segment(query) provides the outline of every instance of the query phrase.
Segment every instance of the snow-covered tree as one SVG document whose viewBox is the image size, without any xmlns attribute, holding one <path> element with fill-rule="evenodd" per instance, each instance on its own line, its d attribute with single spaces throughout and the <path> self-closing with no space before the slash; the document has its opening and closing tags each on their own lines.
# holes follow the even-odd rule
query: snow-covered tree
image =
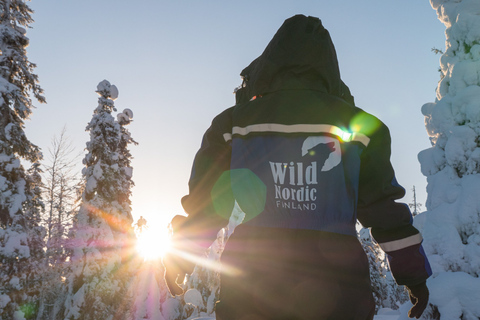
<svg viewBox="0 0 480 320">
<path fill-rule="evenodd" d="M 65 303 L 65 319 L 121 319 L 130 317 L 128 309 L 131 304 L 128 287 L 131 276 L 128 266 L 129 250 L 133 241 L 132 218 L 129 198 L 130 194 L 132 170 L 130 163 L 131 156 L 126 146 L 133 141 L 125 127 L 126 123 L 114 119 L 111 112 L 116 111 L 113 100 L 118 97 L 118 89 L 105 80 L 98 84 L 96 92 L 100 95 L 98 105 L 86 129 L 90 134 L 90 140 L 87 144 L 87 153 L 83 161 L 85 166 L 83 172 L 85 183 L 81 206 L 75 218 L 71 234 L 72 239 L 71 244 L 70 273 L 67 279 L 68 292 Z"/>
<path fill-rule="evenodd" d="M 170 318 L 167 311 L 167 318 L 164 317 L 161 312 L 161 304 L 167 300 L 167 291 L 164 284 L 161 288 L 159 285 L 159 280 L 163 280 L 164 270 L 160 260 L 146 260 L 138 264 L 137 272 L 135 278 L 132 288 L 135 299 L 132 308 L 136 319 L 165 320 Z"/>
<path fill-rule="evenodd" d="M 44 210 L 44 205 L 42 197 L 42 187 L 43 185 L 41 175 L 40 163 L 36 162 L 27 171 L 26 182 L 27 180 L 26 200 L 23 205 L 23 210 L 26 221 L 27 239 L 29 245 L 30 257 L 28 261 L 27 284 L 25 299 L 21 309 L 26 319 L 34 319 L 38 311 L 41 292 L 44 285 L 42 279 L 45 269 L 43 264 L 45 253 L 44 254 L 45 243 L 44 239 L 45 235 L 45 229 L 41 224 L 41 216 Z"/>
<path fill-rule="evenodd" d="M 421 108 L 425 118 L 426 127 L 432 146 L 419 154 L 422 172 L 428 178 L 426 212 L 416 217 L 415 223 L 422 231 L 424 238 L 424 247 L 433 269 L 433 277 L 427 282 L 430 289 L 430 300 L 434 307 L 427 314 L 438 308 L 441 319 L 480 319 L 480 313 L 480 234 L 480 123 L 480 3 L 475 0 L 431 0 L 431 5 L 437 12 L 438 18 L 446 27 L 446 49 L 440 59 L 441 79 L 437 86 L 435 102 L 426 104 Z"/>
<path fill-rule="evenodd" d="M 128 217 L 128 221 L 123 221 L 129 223 L 131 225 L 133 218 L 131 214 L 131 200 L 130 202 L 131 190 L 135 184 L 132 179 L 133 171 L 131 164 L 132 156 L 128 147 L 131 144 L 137 145 L 138 143 L 132 138 L 130 133 L 126 127 L 128 125 L 132 122 L 133 116 L 133 112 L 129 109 L 124 109 L 123 112 L 117 114 L 117 123 L 119 124 L 120 128 L 119 140 L 117 148 L 118 159 L 117 164 L 120 172 L 123 173 L 118 176 L 119 189 L 116 194 L 117 196 L 118 202 L 122 207 L 123 213 L 122 217 Z M 131 238 L 134 229 L 129 228 L 127 237 Z"/>
<path fill-rule="evenodd" d="M 37 76 L 33 72 L 35 65 L 28 60 L 26 50 L 29 40 L 26 36 L 26 30 L 33 21 L 31 16 L 32 11 L 24 1 L 12 0 L 7 1 L 1 0 L 0 5 L 0 266 L 0 319 L 12 319 L 32 316 L 36 307 L 31 296 L 35 294 L 35 279 L 37 259 L 42 252 L 42 230 L 38 226 L 39 209 L 41 211 L 41 200 L 36 192 L 36 187 L 38 175 L 33 171 L 29 175 L 23 167 L 20 160 L 36 164 L 41 157 L 40 149 L 28 140 L 24 131 L 24 123 L 32 113 L 33 105 L 30 96 L 32 95 L 40 102 L 44 102 L 43 91 L 39 85 Z"/>
</svg>

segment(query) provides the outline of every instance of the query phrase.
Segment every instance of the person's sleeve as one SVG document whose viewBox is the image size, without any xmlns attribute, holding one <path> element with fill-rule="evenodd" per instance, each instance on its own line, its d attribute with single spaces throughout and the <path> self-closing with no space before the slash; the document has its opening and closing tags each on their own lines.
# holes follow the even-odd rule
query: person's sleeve
<svg viewBox="0 0 480 320">
<path fill-rule="evenodd" d="M 409 207 L 405 204 L 395 202 L 405 195 L 405 190 L 398 184 L 390 161 L 391 149 L 391 142 L 389 130 L 385 125 L 381 124 L 378 130 L 373 134 L 367 147 L 363 152 L 360 173 L 358 207 L 358 219 L 363 226 L 371 228 L 371 234 L 386 254 L 393 275 L 398 285 L 414 285 L 424 282 L 431 274 L 431 269 L 428 260 L 422 247 L 422 237 L 419 231 L 412 225 L 413 219 Z"/>
<path fill-rule="evenodd" d="M 224 134 L 231 132 L 231 117 L 232 107 L 219 115 L 213 120 L 211 126 L 206 132 L 203 137 L 201 146 L 195 157 L 189 182 L 189 194 L 182 198 L 182 205 L 188 216 L 182 228 L 182 232 L 203 247 L 208 248 L 215 239 L 219 230 L 228 224 L 228 219 L 217 214 L 214 207 L 211 195 L 212 189 L 222 173 L 230 169 L 231 151 L 231 145 L 225 141 Z"/>
</svg>

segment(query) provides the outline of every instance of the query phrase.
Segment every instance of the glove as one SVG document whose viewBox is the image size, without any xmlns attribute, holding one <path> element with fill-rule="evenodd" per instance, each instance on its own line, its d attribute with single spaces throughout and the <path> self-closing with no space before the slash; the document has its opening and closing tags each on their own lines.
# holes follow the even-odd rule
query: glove
<svg viewBox="0 0 480 320">
<path fill-rule="evenodd" d="M 426 285 L 426 282 L 416 285 L 410 286 L 406 286 L 409 293 L 409 298 L 413 305 L 413 307 L 409 310 L 408 314 L 409 318 L 420 318 L 422 314 L 426 308 L 428 304 L 429 296 L 429 291 Z"/>
<path fill-rule="evenodd" d="M 173 232 L 172 239 L 172 246 L 175 250 L 166 253 L 162 261 L 165 269 L 165 281 L 169 291 L 172 296 L 181 295 L 185 292 L 180 285 L 184 282 L 186 274 L 191 274 L 195 267 L 195 263 L 183 257 L 180 253 L 185 253 L 192 254 L 199 253 L 195 245 L 192 241 L 188 241 L 188 238 L 182 233 L 182 226 L 186 219 L 184 216 L 177 215 L 172 220 L 171 224 Z"/>
</svg>

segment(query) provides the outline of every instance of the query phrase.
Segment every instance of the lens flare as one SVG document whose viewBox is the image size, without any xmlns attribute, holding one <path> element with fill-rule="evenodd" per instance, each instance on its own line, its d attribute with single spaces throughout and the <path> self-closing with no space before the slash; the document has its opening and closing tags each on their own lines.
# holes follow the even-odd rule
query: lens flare
<svg viewBox="0 0 480 320">
<path fill-rule="evenodd" d="M 143 230 L 138 236 L 136 247 L 139 254 L 146 260 L 154 260 L 161 259 L 166 252 L 170 249 L 170 236 L 167 228 L 161 229 L 152 229 L 148 228 Z"/>
<path fill-rule="evenodd" d="M 360 132 L 368 136 L 370 136 L 376 132 L 381 126 L 381 122 L 376 118 L 366 113 L 359 113 L 351 120 L 350 127 L 351 131 L 356 132 Z"/>
<path fill-rule="evenodd" d="M 204 256 L 195 255 L 178 249 L 171 248 L 169 252 L 173 253 L 172 254 L 182 258 L 195 264 L 195 265 L 204 267 L 217 272 L 231 276 L 237 277 L 243 275 L 242 271 L 234 266 L 229 265 L 222 263 L 218 260 L 213 260 L 208 258 Z"/>
<path fill-rule="evenodd" d="M 232 169 L 223 173 L 216 182 L 212 189 L 211 194 L 212 201 L 215 209 L 218 214 L 226 219 L 229 219 L 234 208 L 235 202 L 237 202 L 245 214 L 245 221 L 249 221 L 258 215 L 264 210 L 266 201 L 266 187 L 262 180 L 252 171 L 248 169 Z"/>
</svg>

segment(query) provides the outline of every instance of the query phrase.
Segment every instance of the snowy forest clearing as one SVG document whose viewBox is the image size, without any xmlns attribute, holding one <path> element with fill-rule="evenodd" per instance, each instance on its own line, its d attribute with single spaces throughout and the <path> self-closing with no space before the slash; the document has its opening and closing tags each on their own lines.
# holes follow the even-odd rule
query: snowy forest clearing
<svg viewBox="0 0 480 320">
<path fill-rule="evenodd" d="M 212 270 L 199 266 L 185 284 L 186 296 L 172 298 L 166 290 L 161 263 L 149 253 L 143 252 L 152 259 L 144 261 L 136 251 L 137 237 L 134 231 L 130 200 L 133 171 L 129 146 L 136 143 L 126 126 L 132 122 L 133 112 L 129 108 L 117 113 L 114 103 L 119 93 L 117 87 L 104 79 L 97 86 L 98 104 L 87 127 L 90 137 L 83 163 L 83 177 L 80 182 L 71 174 L 72 165 L 63 134 L 53 143 L 52 164 L 44 165 L 40 149 L 29 141 L 24 131 L 25 122 L 33 111 L 31 96 L 41 103 L 46 102 L 37 77 L 33 72 L 35 65 L 27 60 L 26 49 L 29 42 L 26 33 L 31 22 L 31 12 L 23 0 L 1 0 L 2 10 L 0 30 L 0 103 L 0 318 L 5 319 L 161 319 L 169 320 L 192 319 L 212 319 L 219 286 L 218 270 Z M 425 104 L 422 109 L 432 146 L 419 155 L 422 171 L 428 180 L 427 210 L 416 216 L 413 223 L 424 235 L 424 245 L 434 273 L 427 283 L 430 290 L 430 304 L 422 319 L 470 320 L 480 318 L 480 203 L 478 199 L 480 191 L 480 4 L 474 0 L 431 0 L 431 4 L 446 27 L 447 45 L 441 59 L 441 78 L 435 102 Z M 359 237 L 370 261 L 372 284 L 378 311 L 375 320 L 405 320 L 411 305 L 403 288 L 396 286 L 391 276 L 382 251 L 371 239 L 368 230 L 359 229 Z M 217 240 L 206 253 L 207 258 L 218 263 L 225 243 L 241 216 L 233 214 L 230 227 L 218 234 Z"/>
</svg>

